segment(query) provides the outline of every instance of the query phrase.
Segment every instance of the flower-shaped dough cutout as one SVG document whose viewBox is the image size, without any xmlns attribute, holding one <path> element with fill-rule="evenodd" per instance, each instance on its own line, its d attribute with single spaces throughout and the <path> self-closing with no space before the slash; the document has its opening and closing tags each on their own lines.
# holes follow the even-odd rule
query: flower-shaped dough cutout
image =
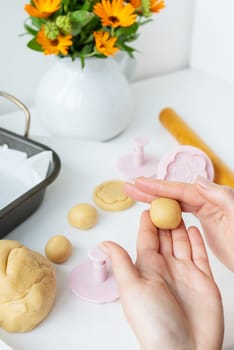
<svg viewBox="0 0 234 350">
<path fill-rule="evenodd" d="M 126 209 L 130 207 L 134 204 L 134 200 L 126 195 L 124 192 L 123 188 L 124 182 L 122 181 L 118 181 L 114 180 L 112 181 L 104 182 L 95 188 L 93 196 L 93 199 L 96 205 L 100 208 L 107 211 L 118 211 Z"/>
<path fill-rule="evenodd" d="M 112 204 L 118 201 L 122 201 L 126 200 L 127 196 L 123 191 L 123 184 L 120 182 L 109 182 L 108 185 L 106 183 L 101 186 L 100 187 L 96 195 L 106 203 L 108 203 Z"/>
</svg>

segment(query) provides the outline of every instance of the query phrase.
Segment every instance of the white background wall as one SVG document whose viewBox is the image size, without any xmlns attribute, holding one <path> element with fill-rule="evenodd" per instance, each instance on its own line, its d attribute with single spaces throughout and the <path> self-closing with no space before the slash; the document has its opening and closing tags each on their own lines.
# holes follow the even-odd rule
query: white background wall
<svg viewBox="0 0 234 350">
<path fill-rule="evenodd" d="M 234 0 L 196 0 L 195 5 L 195 18 L 194 33 L 192 42 L 191 61 L 191 66 L 203 71 L 207 72 L 231 82 L 234 82 Z"/>
<path fill-rule="evenodd" d="M 197 0 L 165 0 L 166 8 L 159 13 L 155 15 L 153 23 L 147 24 L 142 27 L 141 34 L 135 46 L 142 52 L 136 55 L 137 63 L 135 79 L 142 79 L 153 75 L 166 73 L 186 67 L 189 63 L 189 59 L 194 16 L 194 2 Z"/>
<path fill-rule="evenodd" d="M 138 80 L 158 74 L 162 74 L 186 67 L 189 63 L 190 48 L 193 20 L 194 0 L 166 0 L 166 8 L 160 13 L 155 15 L 153 21 L 143 27 L 139 39 L 134 43 L 136 48 L 141 52 L 136 54 L 136 64 L 135 73 L 133 79 Z M 9 0 L 5 1 L 1 0 L 0 5 L 0 41 L 1 45 L 0 52 L 0 89 L 8 92 L 16 96 L 27 104 L 33 103 L 33 91 L 41 75 L 53 62 L 53 58 L 30 50 L 25 46 L 30 37 L 19 37 L 20 34 L 24 32 L 23 23 L 27 15 L 23 8 L 25 3 L 30 2 L 25 0 Z M 14 107 L 1 101 L 0 113 L 7 111 Z"/>
<path fill-rule="evenodd" d="M 196 0 L 194 18 L 195 16 L 194 33 L 192 42 L 191 59 L 191 66 L 198 69 L 212 74 L 230 82 L 234 82 L 234 0 L 222 0 L 222 2 L 218 0 Z"/>
</svg>

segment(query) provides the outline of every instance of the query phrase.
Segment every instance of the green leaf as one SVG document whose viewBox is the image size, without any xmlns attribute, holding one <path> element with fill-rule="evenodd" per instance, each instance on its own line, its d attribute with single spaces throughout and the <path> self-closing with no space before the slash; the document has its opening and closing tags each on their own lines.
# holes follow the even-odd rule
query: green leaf
<svg viewBox="0 0 234 350">
<path fill-rule="evenodd" d="M 37 35 L 38 31 L 34 29 L 30 26 L 25 23 L 24 22 L 24 27 L 28 33 L 34 36 Z"/>
<path fill-rule="evenodd" d="M 139 26 L 141 26 L 153 21 L 153 19 L 151 18 L 148 19 L 141 22 L 139 22 Z"/>
<path fill-rule="evenodd" d="M 39 28 L 37 29 L 41 29 L 41 26 L 46 23 L 46 20 L 41 18 L 31 17 L 31 21 L 34 27 Z"/>
<path fill-rule="evenodd" d="M 94 38 L 93 40 L 93 34 L 90 34 L 89 36 L 84 39 L 83 43 L 86 44 L 93 42 Z"/>
<path fill-rule="evenodd" d="M 87 44 L 85 45 L 84 45 L 80 53 L 82 54 L 80 55 L 85 55 L 90 54 L 93 50 L 93 44 Z"/>
<path fill-rule="evenodd" d="M 80 56 L 81 64 L 83 70 L 85 66 L 85 60 L 83 56 Z"/>
<path fill-rule="evenodd" d="M 100 20 L 97 16 L 94 16 L 90 22 L 82 29 L 85 34 L 89 34 L 100 29 L 101 27 L 102 29 L 102 26 Z"/>
<path fill-rule="evenodd" d="M 89 22 L 91 21 L 94 16 L 94 14 L 85 10 L 77 10 L 79 11 L 75 11 L 70 14 L 70 19 L 72 22 L 79 23 L 83 26 L 84 26 Z"/>
<path fill-rule="evenodd" d="M 74 36 L 78 36 L 76 35 L 80 34 L 82 27 L 80 23 L 76 23 L 72 24 L 72 29 L 71 34 Z"/>
<path fill-rule="evenodd" d="M 90 10 L 91 6 L 90 1 L 89 0 L 85 0 L 83 6 L 82 4 L 81 10 L 86 10 L 86 11 Z"/>
<path fill-rule="evenodd" d="M 133 48 L 125 44 L 119 44 L 119 42 L 116 46 L 121 50 L 127 52 L 130 57 L 132 58 L 134 57 L 133 52 L 137 51 Z"/>
<path fill-rule="evenodd" d="M 41 45 L 37 42 L 35 38 L 34 38 L 28 42 L 27 47 L 28 47 L 33 50 L 42 52 L 43 51 Z"/>
<path fill-rule="evenodd" d="M 69 5 L 69 0 L 62 0 L 62 4 L 64 8 L 65 13 L 69 12 L 68 11 Z"/>
<path fill-rule="evenodd" d="M 117 37 L 124 36 L 125 38 L 134 34 L 135 34 L 138 29 L 139 26 L 138 23 L 134 23 L 132 26 L 128 27 L 124 27 L 118 28 L 115 32 L 115 34 Z"/>
<path fill-rule="evenodd" d="M 135 34 L 135 35 L 130 37 L 125 40 L 127 42 L 131 42 L 136 40 L 139 36 L 139 34 Z"/>
</svg>

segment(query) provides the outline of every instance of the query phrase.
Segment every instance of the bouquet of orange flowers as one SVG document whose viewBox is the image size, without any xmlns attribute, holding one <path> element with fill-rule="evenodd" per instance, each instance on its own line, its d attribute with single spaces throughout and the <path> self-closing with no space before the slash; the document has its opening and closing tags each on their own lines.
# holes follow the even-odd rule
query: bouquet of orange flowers
<svg viewBox="0 0 234 350">
<path fill-rule="evenodd" d="M 103 58 L 113 55 L 120 50 L 127 52 L 132 58 L 135 49 L 128 44 L 136 39 L 140 26 L 150 21 L 152 14 L 158 12 L 165 7 L 164 0 L 32 0 L 30 3 L 25 5 L 25 10 L 29 16 L 26 20 L 24 26 L 26 30 L 33 38 L 28 42 L 27 46 L 33 50 L 40 51 L 47 55 L 53 54 L 62 57 L 69 56 L 74 60 L 80 57 L 83 67 L 85 58 L 93 56 Z"/>
</svg>

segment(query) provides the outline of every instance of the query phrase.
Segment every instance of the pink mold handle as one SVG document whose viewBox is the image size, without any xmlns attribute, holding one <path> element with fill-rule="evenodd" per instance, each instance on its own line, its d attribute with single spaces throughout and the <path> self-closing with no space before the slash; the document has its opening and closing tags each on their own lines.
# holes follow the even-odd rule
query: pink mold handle
<svg viewBox="0 0 234 350">
<path fill-rule="evenodd" d="M 147 137 L 141 136 L 137 136 L 134 140 L 135 145 L 133 151 L 130 153 L 126 154 L 119 159 L 117 163 L 117 167 L 120 172 L 128 179 L 134 179 L 139 176 L 150 177 L 155 177 L 157 170 L 157 164 L 158 162 L 156 158 L 149 155 L 145 153 L 145 147 L 149 142 Z"/>
<path fill-rule="evenodd" d="M 186 146 L 181 145 L 172 150 L 172 151 L 165 154 L 161 157 L 158 164 L 157 173 L 157 178 L 163 180 L 183 182 L 190 183 L 194 183 L 197 176 L 199 175 L 204 177 L 213 182 L 214 176 L 214 169 L 213 164 L 209 157 L 203 151 L 196 147 L 192 146 Z"/>
<path fill-rule="evenodd" d="M 94 303 L 107 303 L 115 301 L 119 298 L 119 292 L 113 275 L 111 266 L 109 258 L 97 247 L 95 247 L 89 252 L 87 260 L 80 264 L 72 270 L 69 283 L 70 287 L 75 295 L 86 301 Z"/>
</svg>

